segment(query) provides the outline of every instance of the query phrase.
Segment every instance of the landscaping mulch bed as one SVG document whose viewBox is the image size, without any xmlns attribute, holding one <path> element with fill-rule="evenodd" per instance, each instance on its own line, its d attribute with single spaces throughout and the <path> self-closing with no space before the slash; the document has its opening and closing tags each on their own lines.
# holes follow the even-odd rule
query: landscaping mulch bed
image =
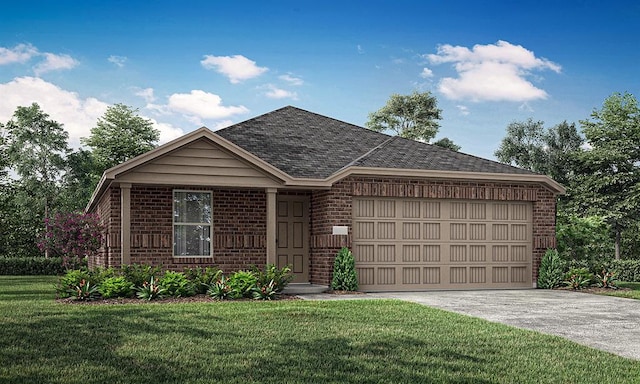
<svg viewBox="0 0 640 384">
<path fill-rule="evenodd" d="M 247 298 L 230 300 L 215 300 L 208 296 L 202 294 L 189 297 L 169 297 L 161 299 L 151 300 L 152 301 L 134 298 L 124 298 L 102 299 L 89 301 L 75 300 L 72 298 L 66 298 L 56 299 L 56 302 L 63 304 L 98 305 L 110 305 L 133 304 L 164 304 L 187 303 L 207 303 L 222 302 L 245 301 L 261 301 Z M 288 300 L 300 300 L 297 296 L 284 294 L 279 296 L 275 301 Z"/>
</svg>

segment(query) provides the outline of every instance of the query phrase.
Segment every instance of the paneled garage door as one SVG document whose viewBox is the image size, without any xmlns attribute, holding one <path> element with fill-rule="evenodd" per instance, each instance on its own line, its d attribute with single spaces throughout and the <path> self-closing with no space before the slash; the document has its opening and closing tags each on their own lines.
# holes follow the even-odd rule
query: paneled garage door
<svg viewBox="0 0 640 384">
<path fill-rule="evenodd" d="M 441 289 L 532 288 L 532 204 L 525 202 L 514 202 L 384 198 L 353 198 L 353 250 L 361 291 L 397 291 Z"/>
</svg>

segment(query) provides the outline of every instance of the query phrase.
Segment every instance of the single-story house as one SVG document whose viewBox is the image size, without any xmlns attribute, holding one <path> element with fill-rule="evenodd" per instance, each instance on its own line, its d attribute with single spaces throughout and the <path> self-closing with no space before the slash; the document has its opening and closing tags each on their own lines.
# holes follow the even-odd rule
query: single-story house
<svg viewBox="0 0 640 384">
<path fill-rule="evenodd" d="M 118 266 L 123 264 L 146 263 L 169 269 L 214 265 L 228 272 L 271 263 L 292 266 L 296 282 L 330 285 L 334 256 L 343 245 L 351 249 L 355 258 L 361 291 L 451 289 L 534 288 L 541 257 L 548 248 L 555 247 L 556 196 L 564 192 L 563 187 L 547 176 L 436 146 L 376 132 L 304 110 L 288 106 L 214 132 L 203 127 L 115 167 L 106 170 L 86 209 L 98 214 L 105 229 L 104 243 L 97 257 L 90 258 L 90 266 Z"/>
</svg>

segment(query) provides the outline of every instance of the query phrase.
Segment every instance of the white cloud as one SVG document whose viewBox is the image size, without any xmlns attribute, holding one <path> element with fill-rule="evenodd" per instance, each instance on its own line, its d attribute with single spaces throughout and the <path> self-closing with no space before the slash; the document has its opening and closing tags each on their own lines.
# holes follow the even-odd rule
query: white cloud
<svg viewBox="0 0 640 384">
<path fill-rule="evenodd" d="M 220 96 L 200 90 L 193 90 L 187 94 L 173 94 L 169 97 L 169 101 L 167 106 L 171 111 L 182 113 L 188 116 L 206 119 L 220 119 L 229 117 L 238 114 L 243 114 L 249 111 L 245 106 L 223 106 Z"/>
<path fill-rule="evenodd" d="M 248 79 L 256 77 L 267 71 L 269 68 L 257 66 L 255 61 L 253 61 L 241 55 L 227 56 L 219 56 L 205 55 L 205 58 L 201 62 L 202 66 L 207 69 L 212 69 L 228 77 L 231 83 L 235 84 Z"/>
<path fill-rule="evenodd" d="M 51 71 L 56 70 L 70 69 L 73 68 L 79 64 L 79 62 L 68 55 L 62 54 L 58 55 L 51 53 L 44 53 L 45 60 L 34 67 L 35 74 L 39 76 L 40 74 Z"/>
<path fill-rule="evenodd" d="M 293 76 L 293 75 L 289 73 L 290 74 L 279 75 L 279 79 L 284 81 L 288 83 L 293 86 L 300 86 L 304 84 L 304 82 L 301 78 Z"/>
<path fill-rule="evenodd" d="M 358 44 L 357 47 L 357 52 L 360 54 L 364 54 L 365 52 L 363 47 L 362 46 Z"/>
<path fill-rule="evenodd" d="M 158 129 L 160 135 L 159 144 L 163 144 L 184 135 L 184 131 L 182 129 L 175 127 L 170 124 L 166 123 L 161 123 L 152 118 L 144 117 L 150 120 L 153 124 L 154 128 Z"/>
<path fill-rule="evenodd" d="M 516 101 L 521 102 L 539 99 L 546 99 L 549 95 L 543 90 L 535 87 L 527 78 L 532 70 L 550 70 L 557 73 L 561 72 L 561 66 L 546 59 L 536 57 L 533 52 L 519 45 L 514 45 L 504 41 L 499 41 L 495 44 L 476 45 L 471 49 L 461 46 L 443 45 L 438 47 L 437 54 L 430 54 L 426 56 L 432 64 L 452 63 L 459 76 L 455 78 L 448 77 L 441 80 L 439 84 L 439 91 L 448 98 L 456 100 L 489 101 Z"/>
<path fill-rule="evenodd" d="M 135 88 L 135 90 L 134 94 L 144 99 L 147 103 L 151 103 L 156 100 L 155 96 L 154 95 L 154 89 L 152 88 L 145 88 L 143 89 L 139 88 Z"/>
<path fill-rule="evenodd" d="M 456 105 L 456 107 L 459 111 L 461 115 L 466 116 L 470 113 L 467 106 L 461 105 Z"/>
<path fill-rule="evenodd" d="M 6 83 L 0 83 L 0 92 L 3 96 L 0 100 L 0 121 L 5 122 L 11 119 L 13 114 L 18 106 L 28 106 L 35 102 L 39 105 L 44 112 L 50 115 L 50 118 L 62 124 L 69 135 L 69 144 L 76 149 L 80 146 L 80 137 L 87 137 L 90 133 L 90 129 L 95 126 L 97 119 L 103 115 L 107 108 L 108 104 L 94 98 L 81 98 L 77 93 L 68 91 L 39 78 L 29 77 L 20 77 Z"/>
<path fill-rule="evenodd" d="M 420 77 L 425 78 L 429 78 L 433 77 L 433 73 L 431 69 L 427 68 L 423 68 L 422 72 L 420 73 Z"/>
<path fill-rule="evenodd" d="M 216 122 L 214 126 L 208 128 L 212 130 L 212 131 L 216 131 L 230 126 L 234 124 L 233 121 L 229 120 L 221 120 L 223 121 Z"/>
<path fill-rule="evenodd" d="M 25 63 L 38 54 L 37 49 L 30 44 L 19 44 L 12 48 L 8 48 L 0 47 L 0 65 L 4 65 L 14 63 Z"/>
<path fill-rule="evenodd" d="M 110 55 L 107 60 L 117 66 L 121 68 L 124 67 L 125 63 L 128 59 L 127 57 L 120 56 L 114 55 Z"/>
<path fill-rule="evenodd" d="M 290 98 L 296 100 L 297 98 L 297 93 L 278 88 L 274 85 L 273 84 L 269 84 L 265 87 L 269 90 L 264 94 L 269 98 L 274 99 L 279 99 Z"/>
</svg>

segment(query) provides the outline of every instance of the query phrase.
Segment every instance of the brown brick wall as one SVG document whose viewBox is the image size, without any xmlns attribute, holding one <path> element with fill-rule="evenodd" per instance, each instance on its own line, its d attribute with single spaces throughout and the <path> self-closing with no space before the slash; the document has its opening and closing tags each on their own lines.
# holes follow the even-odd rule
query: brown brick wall
<svg viewBox="0 0 640 384">
<path fill-rule="evenodd" d="M 261 190 L 244 190 L 200 188 L 182 186 L 166 187 L 134 185 L 131 190 L 131 263 L 161 265 L 164 269 L 181 270 L 186 267 L 215 265 L 226 272 L 247 268 L 252 265 L 263 266 L 266 262 L 266 193 Z M 173 257 L 172 202 L 174 189 L 211 191 L 213 203 L 212 208 L 213 219 L 212 238 L 213 258 Z M 107 241 L 100 254 L 90 265 L 113 266 L 120 266 L 120 187 L 112 187 L 104 196 L 97 210 L 106 223 Z"/>
<path fill-rule="evenodd" d="M 396 197 L 407 197 L 445 199 L 492 200 L 505 201 L 533 201 L 533 281 L 537 280 L 537 272 L 541 258 L 547 248 L 555 248 L 555 210 L 556 198 L 552 192 L 540 185 L 521 183 L 475 182 L 366 177 L 357 177 L 351 176 L 337 183 L 328 191 L 316 191 L 312 194 L 311 251 L 312 266 L 310 273 L 312 283 L 330 284 L 334 257 L 342 245 L 351 247 L 352 196 Z M 331 235 L 332 225 L 349 225 L 351 234 L 346 238 Z"/>
</svg>

